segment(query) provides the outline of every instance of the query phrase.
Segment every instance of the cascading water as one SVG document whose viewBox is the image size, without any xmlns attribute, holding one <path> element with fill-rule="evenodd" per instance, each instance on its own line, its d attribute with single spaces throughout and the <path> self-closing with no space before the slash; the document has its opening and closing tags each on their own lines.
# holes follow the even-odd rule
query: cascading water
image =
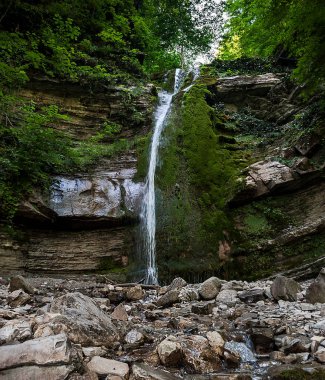
<svg viewBox="0 0 325 380">
<path fill-rule="evenodd" d="M 155 115 L 155 123 L 154 132 L 151 144 L 149 167 L 146 182 L 140 218 L 141 218 L 141 230 L 143 242 L 141 249 L 145 255 L 146 263 L 146 268 L 145 283 L 150 284 L 158 284 L 158 274 L 156 260 L 156 243 L 155 239 L 156 229 L 156 218 L 155 205 L 156 201 L 155 194 L 155 174 L 158 161 L 158 155 L 160 140 L 160 138 L 171 108 L 173 96 L 177 94 L 180 89 L 185 72 L 180 69 L 176 69 L 175 78 L 174 93 L 169 93 L 163 90 L 158 94 L 159 102 Z"/>
</svg>

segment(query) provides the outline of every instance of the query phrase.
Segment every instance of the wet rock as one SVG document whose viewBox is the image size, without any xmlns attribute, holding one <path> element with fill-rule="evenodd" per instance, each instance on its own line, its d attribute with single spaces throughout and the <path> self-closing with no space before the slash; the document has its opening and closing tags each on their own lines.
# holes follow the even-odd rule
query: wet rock
<svg viewBox="0 0 325 380">
<path fill-rule="evenodd" d="M 114 360 L 103 358 L 95 355 L 87 365 L 88 369 L 93 372 L 101 376 L 106 375 L 118 376 L 122 379 L 128 379 L 129 375 L 129 368 L 128 364 Z"/>
<path fill-rule="evenodd" d="M 144 335 L 140 332 L 136 330 L 132 330 L 128 332 L 124 339 L 126 343 L 130 344 L 131 345 L 139 345 L 143 344 L 145 339 Z"/>
<path fill-rule="evenodd" d="M 11 307 L 14 308 L 22 306 L 28 303 L 31 299 L 30 295 L 24 292 L 24 291 L 20 289 L 12 292 L 8 295 L 8 302 Z"/>
<path fill-rule="evenodd" d="M 282 346 L 281 351 L 282 349 L 285 354 L 295 353 L 308 352 L 310 349 L 311 343 L 309 339 L 307 337 L 303 336 L 298 337 L 292 336 L 287 336 L 283 339 L 282 344 Z"/>
<path fill-rule="evenodd" d="M 62 365 L 56 366 L 42 366 L 42 367 L 31 365 L 33 366 L 27 366 L 9 369 L 8 370 L 0 371 L 0 379 L 7 380 L 62 380 L 67 379 L 69 374 L 74 370 L 73 366 L 66 366 Z"/>
<path fill-rule="evenodd" d="M 320 272 L 318 276 L 315 281 L 311 283 L 306 292 L 306 301 L 310 303 L 314 304 L 318 302 L 321 303 L 325 303 L 325 268 L 323 268 Z"/>
<path fill-rule="evenodd" d="M 275 280 L 273 282 L 271 286 L 271 291 L 272 295 L 276 300 L 295 301 L 297 300 L 297 295 L 300 290 L 301 290 L 300 286 L 295 280 L 282 276 L 277 276 Z"/>
<path fill-rule="evenodd" d="M 69 337 L 72 342 L 81 344 L 87 346 L 109 346 L 116 342 L 119 338 L 119 334 L 117 329 L 113 324 L 110 317 L 101 311 L 91 298 L 80 293 L 69 293 L 55 299 L 52 303 L 50 311 L 53 313 L 60 313 L 62 317 L 58 317 L 57 320 L 65 326 Z"/>
<path fill-rule="evenodd" d="M 192 304 L 191 310 L 192 312 L 193 313 L 201 315 L 207 315 L 211 314 L 215 305 L 214 303 L 210 302 L 200 302 Z"/>
<path fill-rule="evenodd" d="M 272 329 L 270 328 L 266 328 L 260 327 L 262 328 L 252 328 L 251 333 L 251 338 L 253 342 L 256 352 L 260 354 L 267 353 L 271 351 L 272 351 L 274 344 L 274 334 Z"/>
<path fill-rule="evenodd" d="M 23 341 L 32 337 L 32 327 L 30 322 L 29 321 L 19 320 L 11 320 L 6 323 L 0 330 L 0 344 L 9 343 L 9 342 L 18 341 Z"/>
<path fill-rule="evenodd" d="M 128 290 L 126 294 L 126 298 L 130 301 L 136 301 L 140 300 L 144 297 L 145 293 L 141 286 L 142 285 L 136 285 Z"/>
<path fill-rule="evenodd" d="M 218 332 L 214 331 L 209 331 L 206 336 L 211 347 L 218 355 L 221 355 L 223 351 L 224 344 L 225 344 L 224 340 L 220 334 Z"/>
<path fill-rule="evenodd" d="M 264 289 L 257 288 L 253 289 L 245 290 L 237 293 L 240 300 L 246 303 L 255 303 L 257 302 L 265 299 L 265 296 Z"/>
<path fill-rule="evenodd" d="M 157 350 L 159 357 L 160 360 L 162 364 L 168 367 L 174 367 L 178 366 L 182 359 L 182 352 L 181 345 L 177 342 L 175 337 L 168 337 L 168 338 L 164 340 L 158 345 Z"/>
<path fill-rule="evenodd" d="M 211 300 L 215 298 L 219 292 L 221 288 L 222 283 L 220 279 L 216 277 L 211 277 L 205 281 L 200 285 L 199 290 L 198 290 L 201 297 L 205 300 Z"/>
<path fill-rule="evenodd" d="M 238 295 L 236 290 L 228 289 L 223 289 L 225 290 L 221 290 L 217 296 L 216 299 L 217 302 L 222 303 L 228 306 L 234 306 L 238 301 L 239 303 L 239 298 L 236 296 Z"/>
<path fill-rule="evenodd" d="M 256 362 L 256 358 L 252 352 L 244 343 L 240 342 L 231 341 L 225 343 L 224 348 L 226 350 L 230 353 L 236 356 L 240 357 L 241 362 Z"/>
<path fill-rule="evenodd" d="M 193 336 L 184 337 L 180 342 L 182 347 L 183 353 L 183 364 L 188 373 L 199 373 L 206 374 L 220 370 L 222 364 L 221 360 L 211 348 L 207 339 L 201 336 L 197 335 L 191 335 Z"/>
<path fill-rule="evenodd" d="M 159 369 L 154 368 L 148 365 L 141 363 L 137 363 L 132 366 L 132 380 L 180 380 L 180 377 L 174 375 L 166 371 Z"/>
<path fill-rule="evenodd" d="M 111 315 L 111 318 L 114 319 L 121 321 L 127 321 L 128 319 L 128 315 L 126 311 L 125 307 L 123 303 L 121 303 L 116 307 Z"/>
<path fill-rule="evenodd" d="M 180 302 L 179 293 L 180 295 L 180 289 L 172 289 L 162 296 L 157 300 L 157 306 L 160 307 L 166 307 L 174 304 Z"/>
<path fill-rule="evenodd" d="M 47 366 L 57 364 L 57 365 L 68 364 L 71 359 L 71 348 L 66 335 L 62 334 L 54 336 L 31 340 L 18 344 L 8 345 L 0 347 L 0 370 L 27 365 Z"/>
<path fill-rule="evenodd" d="M 34 290 L 32 286 L 29 282 L 27 282 L 29 281 L 22 276 L 18 275 L 13 277 L 10 279 L 9 287 L 9 291 L 12 292 L 20 289 L 29 294 L 34 294 Z"/>
</svg>

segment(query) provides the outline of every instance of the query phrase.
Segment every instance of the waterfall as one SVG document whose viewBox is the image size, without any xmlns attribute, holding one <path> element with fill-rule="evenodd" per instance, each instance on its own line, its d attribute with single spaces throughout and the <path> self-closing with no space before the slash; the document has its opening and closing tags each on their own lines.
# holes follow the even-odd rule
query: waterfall
<svg viewBox="0 0 325 380">
<path fill-rule="evenodd" d="M 162 91 L 158 93 L 159 100 L 159 104 L 155 113 L 155 122 L 154 131 L 151 144 L 149 165 L 140 217 L 141 219 L 141 229 L 143 244 L 141 248 L 143 250 L 142 255 L 145 255 L 146 263 L 146 269 L 145 282 L 148 284 L 158 284 L 158 274 L 156 260 L 156 243 L 155 239 L 156 229 L 156 214 L 155 205 L 156 201 L 155 196 L 155 173 L 159 158 L 158 154 L 161 135 L 171 108 L 173 96 L 179 92 L 185 73 L 180 69 L 176 69 L 175 74 L 175 82 L 173 94 L 166 91 Z"/>
</svg>

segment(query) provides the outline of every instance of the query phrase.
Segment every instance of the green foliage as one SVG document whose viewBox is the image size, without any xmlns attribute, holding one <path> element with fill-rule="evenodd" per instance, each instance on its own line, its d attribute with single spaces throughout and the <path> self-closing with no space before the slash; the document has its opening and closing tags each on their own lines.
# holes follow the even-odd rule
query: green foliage
<svg viewBox="0 0 325 380">
<path fill-rule="evenodd" d="M 37 112 L 35 104 L 25 104 L 12 97 L 6 96 L 2 96 L 0 100 L 1 109 L 0 124 L 0 215 L 10 221 L 13 217 L 20 200 L 29 194 L 34 187 L 44 188 L 48 186 L 50 182 L 49 174 L 57 170 L 62 171 L 70 164 L 69 153 L 69 141 L 60 133 L 48 126 L 59 119 L 65 119 L 65 116 L 58 113 L 58 109 L 54 106 L 44 107 Z"/>
<path fill-rule="evenodd" d="M 323 0 L 310 1 L 306 0 L 297 1 L 293 0 L 254 0 L 250 1 L 242 0 L 227 0 L 227 9 L 230 16 L 228 24 L 228 33 L 224 40 L 221 57 L 227 58 L 232 55 L 232 51 L 234 38 L 238 36 L 237 52 L 241 51 L 243 55 L 251 57 L 268 57 L 282 53 L 288 53 L 289 57 L 297 59 L 297 66 L 294 72 L 294 77 L 301 83 L 305 83 L 307 92 L 314 92 L 324 82 L 325 74 L 325 42 L 324 38 L 325 16 L 325 4 Z"/>
</svg>

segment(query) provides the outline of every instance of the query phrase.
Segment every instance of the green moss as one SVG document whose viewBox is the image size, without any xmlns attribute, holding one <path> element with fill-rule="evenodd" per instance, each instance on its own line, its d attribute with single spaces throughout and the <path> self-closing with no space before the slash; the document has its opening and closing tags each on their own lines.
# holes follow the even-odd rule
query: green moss
<svg viewBox="0 0 325 380">
<path fill-rule="evenodd" d="M 320 369 L 315 369 L 311 372 L 306 371 L 301 368 L 293 368 L 295 369 L 290 369 L 282 371 L 281 373 L 276 376 L 276 380 L 298 380 L 296 379 L 303 380 L 323 380 L 325 376 L 325 370 L 318 368 Z"/>
<path fill-rule="evenodd" d="M 164 131 L 160 155 L 161 163 L 157 173 L 158 198 L 157 217 L 158 222 L 157 235 L 157 243 L 159 274 L 162 280 L 173 276 L 180 275 L 188 279 L 200 278 L 207 274 L 217 273 L 220 269 L 220 263 L 218 255 L 219 241 L 225 239 L 225 235 L 232 230 L 232 222 L 227 205 L 238 186 L 236 180 L 239 176 L 240 170 L 237 160 L 242 153 L 234 152 L 229 152 L 219 140 L 219 136 L 229 136 L 216 130 L 213 120 L 217 119 L 214 110 L 207 104 L 206 97 L 208 93 L 205 85 L 199 84 L 192 87 L 190 91 L 183 96 L 176 99 L 178 103 L 169 122 Z M 223 118 L 219 117 L 219 123 Z"/>
<path fill-rule="evenodd" d="M 244 221 L 245 225 L 250 233 L 257 234 L 259 234 L 268 230 L 269 230 L 270 227 L 266 218 L 262 215 L 255 215 L 249 214 L 245 217 Z"/>
<path fill-rule="evenodd" d="M 110 273 L 123 274 L 127 273 L 127 268 L 125 267 L 121 267 L 121 264 L 115 260 L 111 257 L 102 257 L 100 260 L 100 262 L 97 269 L 99 273 Z"/>
</svg>

